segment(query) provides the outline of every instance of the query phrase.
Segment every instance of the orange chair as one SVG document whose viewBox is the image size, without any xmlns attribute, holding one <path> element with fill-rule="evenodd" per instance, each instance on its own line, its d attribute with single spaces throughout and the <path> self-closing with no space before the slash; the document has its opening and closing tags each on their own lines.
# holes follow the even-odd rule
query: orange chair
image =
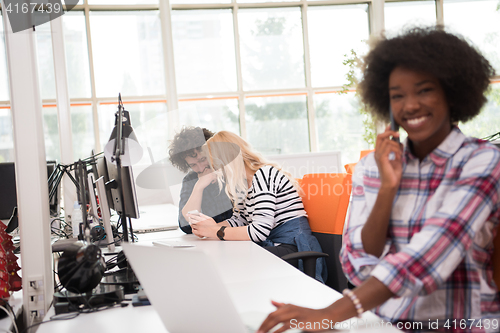
<svg viewBox="0 0 500 333">
<path fill-rule="evenodd" d="M 351 163 L 347 164 L 344 166 L 346 170 L 347 173 L 353 174 L 355 166 L 356 166 L 357 162 L 355 163 Z M 370 150 L 364 150 L 360 152 L 360 160 L 364 157 L 370 153 L 374 151 L 374 149 Z"/>
<path fill-rule="evenodd" d="M 351 174 L 339 173 L 327 173 L 325 174 L 307 174 L 300 180 L 300 184 L 303 191 L 301 195 L 305 209 L 308 215 L 309 223 L 314 236 L 318 239 L 323 251 L 329 256 L 325 258 L 328 271 L 328 278 L 325 284 L 337 290 L 341 291 L 347 287 L 347 280 L 343 274 L 339 258 L 339 254 L 342 243 L 342 233 L 349 203 L 352 186 L 351 181 Z M 326 255 L 316 252 L 299 252 L 282 257 L 286 260 L 297 259 L 302 259 L 304 263 L 304 272 L 310 276 L 314 277 L 315 273 L 315 264 L 317 258 Z"/>
<path fill-rule="evenodd" d="M 374 149 L 370 149 L 372 150 L 362 150 L 360 153 L 360 160 L 364 157 L 370 153 L 374 151 Z"/>
<path fill-rule="evenodd" d="M 347 173 L 352 174 L 354 173 L 354 169 L 357 163 L 357 162 L 355 163 L 351 163 L 347 164 L 344 166 L 346 170 Z"/>
</svg>

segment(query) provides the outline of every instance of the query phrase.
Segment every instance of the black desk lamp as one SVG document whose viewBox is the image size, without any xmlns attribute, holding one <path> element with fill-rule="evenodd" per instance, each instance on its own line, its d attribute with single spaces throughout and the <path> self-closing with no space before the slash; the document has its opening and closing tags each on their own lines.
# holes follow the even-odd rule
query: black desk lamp
<svg viewBox="0 0 500 333">
<path fill-rule="evenodd" d="M 132 128 L 129 111 L 124 110 L 120 95 L 119 96 L 119 101 L 118 110 L 115 116 L 115 125 L 107 144 L 105 145 L 104 154 L 107 159 L 114 164 L 116 164 L 117 157 L 118 152 L 120 152 L 120 160 L 122 166 L 130 166 L 140 161 L 143 155 L 143 151 Z M 123 138 L 120 142 L 122 146 L 118 146 L 118 137 Z M 120 122 L 122 126 L 117 126 Z M 121 129 L 121 135 L 119 132 Z"/>
<path fill-rule="evenodd" d="M 117 165 L 117 185 L 119 188 L 119 192 L 121 203 L 122 204 L 120 217 L 122 222 L 123 234 L 123 240 L 128 243 L 128 228 L 127 224 L 125 203 L 123 189 L 121 168 L 124 166 L 129 166 L 139 161 L 142 157 L 143 152 L 141 147 L 138 142 L 131 125 L 129 112 L 124 109 L 121 97 L 121 93 L 118 97 L 118 110 L 115 116 L 115 126 L 108 142 L 105 147 L 104 152 L 106 159 Z M 129 218 L 130 228 L 131 230 L 131 222 Z"/>
</svg>

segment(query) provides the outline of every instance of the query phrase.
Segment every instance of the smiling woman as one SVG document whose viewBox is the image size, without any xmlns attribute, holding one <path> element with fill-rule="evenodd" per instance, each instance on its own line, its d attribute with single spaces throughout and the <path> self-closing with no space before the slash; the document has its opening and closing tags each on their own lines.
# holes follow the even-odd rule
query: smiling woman
<svg viewBox="0 0 500 333">
<path fill-rule="evenodd" d="M 413 154 L 422 159 L 438 146 L 448 135 L 452 128 L 447 100 L 439 80 L 432 75 L 424 72 L 419 72 L 407 69 L 404 67 L 396 67 L 391 73 L 389 77 L 389 84 L 390 102 L 395 120 L 407 133 L 412 145 Z"/>
<path fill-rule="evenodd" d="M 344 232 L 341 259 L 344 273 L 356 288 L 351 291 L 346 290 L 343 298 L 323 309 L 315 310 L 274 302 L 278 309 L 265 320 L 258 332 L 266 332 L 279 323 L 284 323 L 276 332 L 285 331 L 294 322 L 317 322 L 325 319 L 340 322 L 374 308 L 376 314 L 399 327 L 404 323 L 416 324 L 425 331 L 436 328 L 431 325 L 437 321 L 448 329 L 457 330 L 448 324 L 453 321 L 472 321 L 479 325 L 461 327 L 460 332 L 495 332 L 500 321 L 500 301 L 497 287 L 492 279 L 492 239 L 499 224 L 500 212 L 500 151 L 490 143 L 463 135 L 453 122 L 470 120 L 477 115 L 486 100 L 484 93 L 494 72 L 487 60 L 464 40 L 439 28 L 410 30 L 399 36 L 381 41 L 367 56 L 363 79 L 359 86 L 363 100 L 379 117 L 388 119 L 391 108 L 395 122 L 409 134 L 403 145 L 390 139 L 400 134 L 388 126 L 385 132 L 378 135 L 375 152 L 359 161 L 353 174 L 353 195 L 350 215 Z M 496 326 L 480 324 L 493 322 Z"/>
</svg>

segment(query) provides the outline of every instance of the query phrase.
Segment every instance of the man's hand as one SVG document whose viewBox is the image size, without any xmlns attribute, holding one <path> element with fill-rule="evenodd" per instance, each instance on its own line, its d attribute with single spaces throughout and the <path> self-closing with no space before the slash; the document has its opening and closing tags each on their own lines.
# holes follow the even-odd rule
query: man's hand
<svg viewBox="0 0 500 333">
<path fill-rule="evenodd" d="M 192 230 L 193 234 L 201 238 L 205 237 L 212 238 L 217 238 L 217 232 L 220 228 L 217 224 L 214 219 L 208 216 L 201 213 L 197 214 L 188 214 L 189 220 Z"/>
<path fill-rule="evenodd" d="M 201 189 L 204 189 L 209 185 L 216 182 L 217 180 L 217 175 L 212 169 L 208 168 L 206 168 L 203 172 L 198 174 L 198 181 L 195 186 Z"/>
</svg>

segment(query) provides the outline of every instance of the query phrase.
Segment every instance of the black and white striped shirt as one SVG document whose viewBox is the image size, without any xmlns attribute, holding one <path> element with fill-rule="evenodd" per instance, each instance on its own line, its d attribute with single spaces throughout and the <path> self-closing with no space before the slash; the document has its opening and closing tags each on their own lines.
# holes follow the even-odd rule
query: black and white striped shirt
<svg viewBox="0 0 500 333">
<path fill-rule="evenodd" d="M 239 212 L 235 212 L 231 218 L 227 220 L 231 227 L 245 226 L 249 224 L 248 231 L 250 238 L 253 242 L 260 242 L 266 240 L 272 229 L 292 219 L 303 216 L 307 216 L 302 201 L 292 183 L 285 175 L 276 168 L 270 165 L 266 165 L 257 170 L 252 179 L 252 184 L 244 201 L 237 204 Z"/>
</svg>

